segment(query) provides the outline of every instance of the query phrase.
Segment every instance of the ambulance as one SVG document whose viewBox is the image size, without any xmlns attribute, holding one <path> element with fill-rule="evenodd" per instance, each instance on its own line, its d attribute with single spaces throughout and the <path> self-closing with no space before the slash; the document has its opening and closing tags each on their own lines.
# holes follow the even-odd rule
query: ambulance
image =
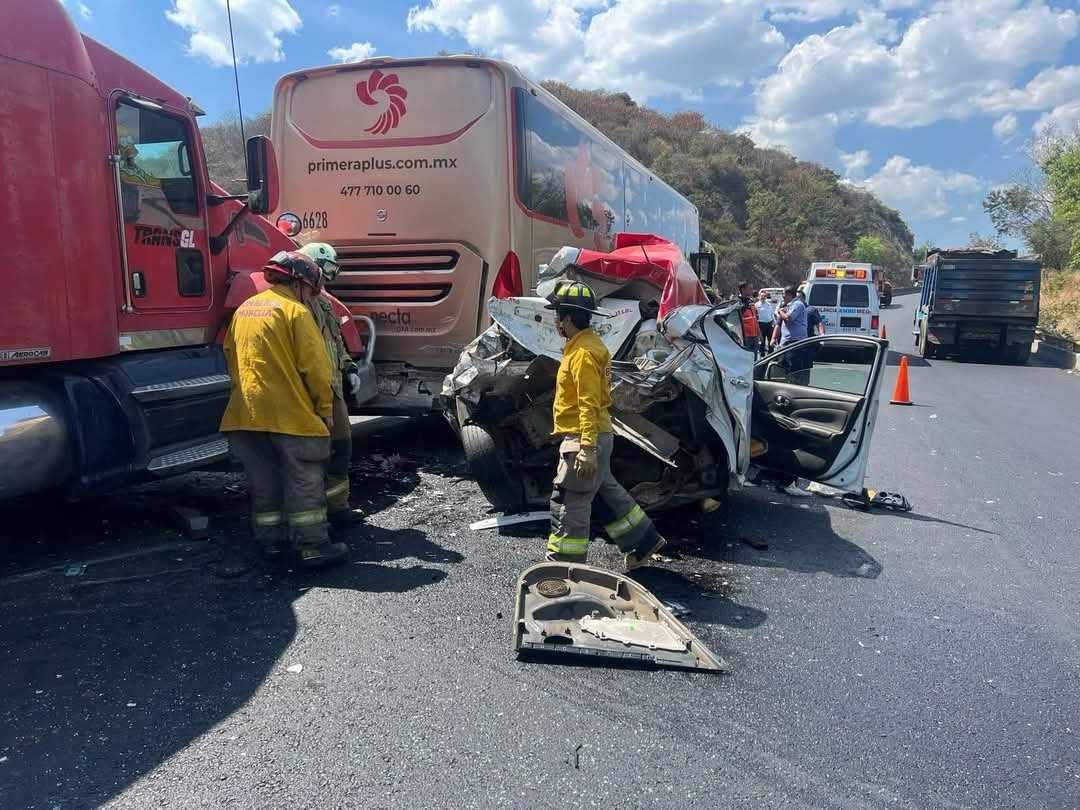
<svg viewBox="0 0 1080 810">
<path fill-rule="evenodd" d="M 880 324 L 880 300 L 876 289 L 873 265 L 868 263 L 816 262 L 811 264 L 805 287 L 807 305 L 815 307 L 821 315 L 826 334 L 857 334 L 877 336 Z"/>
</svg>

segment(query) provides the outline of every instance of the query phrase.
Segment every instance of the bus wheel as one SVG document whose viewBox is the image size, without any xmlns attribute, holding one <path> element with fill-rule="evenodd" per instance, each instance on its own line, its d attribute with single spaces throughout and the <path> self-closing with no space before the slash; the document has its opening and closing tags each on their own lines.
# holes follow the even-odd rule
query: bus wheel
<svg viewBox="0 0 1080 810">
<path fill-rule="evenodd" d="M 524 503 L 523 487 L 521 481 L 509 473 L 494 437 L 484 428 L 475 424 L 463 425 L 460 432 L 465 457 L 471 471 L 485 497 L 497 511 L 506 512 L 518 511 Z"/>
</svg>

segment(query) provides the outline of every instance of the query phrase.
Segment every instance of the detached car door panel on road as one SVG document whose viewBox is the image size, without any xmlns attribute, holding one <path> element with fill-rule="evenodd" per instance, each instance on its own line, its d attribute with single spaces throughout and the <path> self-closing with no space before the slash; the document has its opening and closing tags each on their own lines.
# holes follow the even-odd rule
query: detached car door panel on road
<svg viewBox="0 0 1080 810">
<path fill-rule="evenodd" d="M 808 479 L 845 489 L 860 488 L 868 457 L 887 344 L 874 338 L 825 336 L 802 341 L 756 363 L 750 433 L 757 442 L 753 463 L 767 470 Z"/>
</svg>

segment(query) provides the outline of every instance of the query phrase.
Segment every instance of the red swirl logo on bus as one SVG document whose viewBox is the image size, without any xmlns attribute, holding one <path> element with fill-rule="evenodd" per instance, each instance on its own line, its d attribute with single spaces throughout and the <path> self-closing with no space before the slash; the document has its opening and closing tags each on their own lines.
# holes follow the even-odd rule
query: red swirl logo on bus
<svg viewBox="0 0 1080 810">
<path fill-rule="evenodd" d="M 364 131 L 374 134 L 382 135 L 397 127 L 407 111 L 405 101 L 408 93 L 399 82 L 397 74 L 384 74 L 376 69 L 368 78 L 357 83 L 356 92 L 360 101 L 367 106 L 385 106 L 374 124 Z"/>
</svg>

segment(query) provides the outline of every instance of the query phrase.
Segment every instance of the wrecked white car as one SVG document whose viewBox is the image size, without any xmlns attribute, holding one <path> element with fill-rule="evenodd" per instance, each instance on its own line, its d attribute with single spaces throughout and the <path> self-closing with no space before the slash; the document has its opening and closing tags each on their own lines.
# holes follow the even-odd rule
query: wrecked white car
<svg viewBox="0 0 1080 810">
<path fill-rule="evenodd" d="M 851 493 L 861 494 L 888 343 L 873 337 L 832 335 L 803 340 L 757 361 L 744 344 L 738 301 L 711 304 L 678 247 L 657 237 L 622 233 L 611 254 L 564 247 L 542 274 L 537 297 L 493 299 L 488 304 L 493 325 L 468 346 L 444 383 L 442 404 L 459 429 L 468 463 L 486 497 L 498 511 L 513 512 L 548 504 L 557 457 L 557 439 L 551 435 L 554 383 L 563 344 L 544 296 L 561 280 L 581 280 L 593 287 L 608 318 L 595 318 L 593 326 L 612 354 L 612 422 L 616 436 L 612 472 L 646 511 L 721 497 L 753 475 L 784 481 L 802 477 Z"/>
</svg>

